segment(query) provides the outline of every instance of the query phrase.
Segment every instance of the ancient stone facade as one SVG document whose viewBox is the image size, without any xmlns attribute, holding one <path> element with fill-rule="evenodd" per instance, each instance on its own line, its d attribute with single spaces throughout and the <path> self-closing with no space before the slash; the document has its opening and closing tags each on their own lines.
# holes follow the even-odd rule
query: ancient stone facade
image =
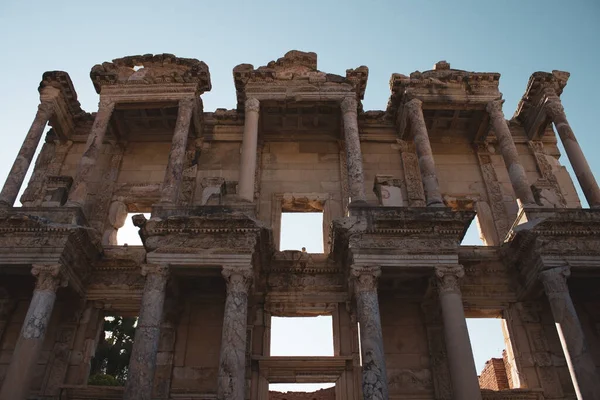
<svg viewBox="0 0 600 400">
<path fill-rule="evenodd" d="M 534 72 L 513 118 L 505 120 L 498 73 L 465 72 L 440 61 L 431 71 L 392 75 L 390 99 L 386 111 L 364 111 L 362 104 L 368 77 L 368 67 L 348 69 L 344 77 L 317 70 L 317 54 L 292 51 L 260 68 L 244 63 L 232 69 L 238 105 L 231 110 L 204 111 L 201 95 L 212 88 L 208 65 L 168 54 L 124 57 L 92 67 L 91 78 L 100 100 L 96 113 L 82 111 L 69 75 L 60 71 L 45 72 L 40 87 L 40 105 L 0 196 L 0 399 L 191 399 L 264 400 L 283 397 L 269 393 L 269 383 L 332 382 L 336 387 L 310 398 L 361 399 L 600 399 L 600 208 L 600 191 L 559 100 L 570 74 Z M 334 356 L 328 357 L 275 357 L 270 355 L 271 317 L 332 315 Z M 139 317 L 125 387 L 94 386 L 87 381 L 106 315 Z M 502 317 L 507 341 L 506 358 L 508 390 L 480 389 L 464 317 Z M 324 254 L 279 250 L 282 212 L 322 212 L 323 216 Z M 151 213 L 132 217 L 144 246 L 118 246 L 115 236 L 131 213 Z M 568 173 L 559 163 L 558 139 L 562 141 L 590 207 L 583 209 Z M 19 207 L 14 204 L 41 137 L 45 139 Z M 474 218 L 486 247 L 460 245 Z"/>
</svg>

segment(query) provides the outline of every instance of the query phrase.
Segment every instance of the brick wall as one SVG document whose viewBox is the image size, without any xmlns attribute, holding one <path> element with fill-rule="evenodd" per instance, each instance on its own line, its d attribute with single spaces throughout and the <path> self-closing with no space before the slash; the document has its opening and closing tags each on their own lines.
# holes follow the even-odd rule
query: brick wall
<svg viewBox="0 0 600 400">
<path fill-rule="evenodd" d="M 269 400 L 335 400 L 335 387 L 326 389 L 322 389 L 314 392 L 285 392 L 269 391 Z"/>
<path fill-rule="evenodd" d="M 504 358 L 492 358 L 486 362 L 485 366 L 479 377 L 479 384 L 481 389 L 500 390 L 508 389 L 510 388 L 504 361 Z"/>
</svg>

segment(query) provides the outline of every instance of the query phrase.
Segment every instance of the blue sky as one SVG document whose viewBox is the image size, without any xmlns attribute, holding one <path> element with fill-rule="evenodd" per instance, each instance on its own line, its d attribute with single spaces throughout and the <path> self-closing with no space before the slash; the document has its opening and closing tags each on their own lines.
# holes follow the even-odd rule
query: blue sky
<svg viewBox="0 0 600 400">
<path fill-rule="evenodd" d="M 600 81 L 597 77 L 600 63 L 600 3 L 594 0 L 554 1 L 376 1 L 242 1 L 238 2 L 172 1 L 103 2 L 3 0 L 0 4 L 0 131 L 3 141 L 0 147 L 0 178 L 7 174 L 35 113 L 38 102 L 37 86 L 45 70 L 64 70 L 70 73 L 84 110 L 95 111 L 98 99 L 88 75 L 93 64 L 128 55 L 165 52 L 201 59 L 209 65 L 214 89 L 203 96 L 205 109 L 232 108 L 236 105 L 231 68 L 240 63 L 263 65 L 292 49 L 318 52 L 320 70 L 344 75 L 346 69 L 367 64 L 370 74 L 364 103 L 365 109 L 385 109 L 389 94 L 389 77 L 395 72 L 407 74 L 416 70 L 428 70 L 438 60 L 447 60 L 455 69 L 501 72 L 500 87 L 506 101 L 504 108 L 507 118 L 512 115 L 533 71 L 567 70 L 572 75 L 562 97 L 569 121 L 596 175 L 600 169 L 598 125 Z M 560 162 L 569 165 L 564 156 Z"/>
</svg>

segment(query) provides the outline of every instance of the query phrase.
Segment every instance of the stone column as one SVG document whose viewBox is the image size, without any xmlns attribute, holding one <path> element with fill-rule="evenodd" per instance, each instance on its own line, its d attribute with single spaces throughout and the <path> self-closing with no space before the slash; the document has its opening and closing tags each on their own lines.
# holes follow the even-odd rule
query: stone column
<svg viewBox="0 0 600 400">
<path fill-rule="evenodd" d="M 359 201 L 363 202 L 366 201 L 366 197 L 364 183 L 363 165 L 358 126 L 357 117 L 357 103 L 355 97 L 345 97 L 340 104 L 343 119 L 344 137 L 345 142 L 348 176 L 348 184 L 350 199 L 351 202 Z"/>
<path fill-rule="evenodd" d="M 244 400 L 245 396 L 246 339 L 248 303 L 248 293 L 253 277 L 253 272 L 250 266 L 246 267 L 224 266 L 222 274 L 226 281 L 227 287 L 227 294 L 225 304 L 219 365 L 217 396 L 217 400 Z"/>
<path fill-rule="evenodd" d="M 600 377 L 596 371 L 596 367 L 591 355 L 577 314 L 567 286 L 567 278 L 570 274 L 570 267 L 559 267 L 540 272 L 540 278 L 543 284 L 545 292 L 550 304 L 555 323 L 568 366 L 578 400 L 600 399 Z"/>
<path fill-rule="evenodd" d="M 81 207 L 85 202 L 88 191 L 88 184 L 94 174 L 96 167 L 95 165 L 100 154 L 110 119 L 116 103 L 106 99 L 101 98 L 98 111 L 95 117 L 95 120 L 86 142 L 86 147 L 79 163 L 78 169 L 67 202 L 66 206 L 77 206 Z"/>
<path fill-rule="evenodd" d="M 62 268 L 58 263 L 49 265 L 34 265 L 31 272 L 36 278 L 36 283 L 32 299 L 6 374 L 0 394 L 0 400 L 25 400 L 28 396 L 31 382 L 42 348 L 55 301 L 58 288 L 67 284 Z"/>
<path fill-rule="evenodd" d="M 493 127 L 511 182 L 514 191 L 517 198 L 525 205 L 535 204 L 535 202 L 531 188 L 523 167 L 519 160 L 519 156 L 510 131 L 502 110 L 503 99 L 487 103 L 486 109 L 489 114 L 492 127 Z"/>
<path fill-rule="evenodd" d="M 152 396 L 153 382 L 156 364 L 165 296 L 166 284 L 168 279 L 169 271 L 167 266 L 146 264 L 142 266 L 142 275 L 146 276 L 139 317 L 136 329 L 123 400 L 150 400 Z"/>
<path fill-rule="evenodd" d="M 0 194 L 0 205 L 9 206 L 13 206 L 33 158 L 38 145 L 46 125 L 49 120 L 55 112 L 53 104 L 49 101 L 43 101 L 38 107 L 36 115 L 10 171 Z"/>
<path fill-rule="evenodd" d="M 238 194 L 241 198 L 250 202 L 254 201 L 255 178 L 257 162 L 257 150 L 258 128 L 260 102 L 255 98 L 247 98 L 245 104 L 245 120 L 240 165 L 238 188 Z"/>
<path fill-rule="evenodd" d="M 407 114 L 411 127 L 411 132 L 414 138 L 415 146 L 420 170 L 425 193 L 427 206 L 441 207 L 445 206 L 439 189 L 439 185 L 436 174 L 434 160 L 427 130 L 422 110 L 422 101 L 417 99 L 413 99 L 405 104 Z"/>
<path fill-rule="evenodd" d="M 478 400 L 482 399 L 468 331 L 467 328 L 459 282 L 464 275 L 464 269 L 461 265 L 435 266 L 435 272 L 438 282 L 438 292 L 440 300 L 450 372 L 454 395 L 453 400 Z"/>
<path fill-rule="evenodd" d="M 174 134 L 172 140 L 172 146 L 169 155 L 167 167 L 161 190 L 161 203 L 176 204 L 178 199 L 182 180 L 183 180 L 183 172 L 187 145 L 189 132 L 194 105 L 194 98 L 184 99 L 179 101 L 179 106 L 177 119 Z"/>
<path fill-rule="evenodd" d="M 590 208 L 600 208 L 600 189 L 580 146 L 569 124 L 560 100 L 556 95 L 548 99 L 545 104 L 546 112 L 553 122 L 559 135 L 570 162 L 584 194 L 589 204 Z"/>
<path fill-rule="evenodd" d="M 380 267 L 352 267 L 351 272 L 357 307 L 357 319 L 360 326 L 360 332 L 362 363 L 362 378 L 363 400 L 387 400 L 389 397 L 386 368 L 377 290 L 377 281 L 381 273 Z"/>
</svg>

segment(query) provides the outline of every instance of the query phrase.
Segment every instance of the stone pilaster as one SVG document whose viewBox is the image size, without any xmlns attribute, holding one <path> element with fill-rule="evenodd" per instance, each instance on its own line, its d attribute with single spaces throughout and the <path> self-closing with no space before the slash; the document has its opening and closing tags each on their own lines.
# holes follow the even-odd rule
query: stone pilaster
<svg viewBox="0 0 600 400">
<path fill-rule="evenodd" d="M 547 114 L 551 119 L 555 126 L 576 176 L 591 209 L 592 208 L 600 208 L 600 189 L 580 146 L 569 124 L 560 99 L 556 96 L 549 97 L 544 106 Z"/>
<path fill-rule="evenodd" d="M 66 286 L 67 282 L 62 267 L 58 263 L 49 265 L 34 265 L 31 272 L 36 278 L 36 283 L 32 299 L 11 360 L 0 394 L 0 400 L 25 400 L 28 396 L 32 377 L 41 352 L 46 333 L 56 298 L 56 293 L 59 287 Z"/>
<path fill-rule="evenodd" d="M 443 207 L 444 203 L 439 189 L 439 185 L 436 173 L 434 160 L 427 130 L 422 110 L 422 102 L 417 99 L 413 99 L 405 104 L 407 112 L 407 116 L 410 122 L 412 134 L 414 138 L 415 146 L 422 180 L 426 197 L 426 206 Z"/>
<path fill-rule="evenodd" d="M 183 179 L 183 172 L 187 145 L 190 126 L 195 102 L 193 98 L 180 100 L 177 119 L 168 160 L 167 168 L 161 189 L 161 203 L 176 204 L 178 199 L 181 183 Z"/>
<path fill-rule="evenodd" d="M 146 276 L 139 317 L 134 340 L 125 389 L 124 400 L 150 400 L 152 396 L 153 382 L 156 364 L 165 295 L 166 285 L 169 273 L 168 267 L 161 265 L 142 265 L 142 275 Z"/>
<path fill-rule="evenodd" d="M 115 102 L 101 98 L 98 111 L 96 115 L 94 123 L 90 132 L 86 143 L 86 147 L 79 163 L 78 169 L 71 189 L 67 203 L 68 206 L 77 206 L 81 207 L 85 202 L 88 191 L 88 183 L 91 179 L 96 169 L 96 163 L 100 154 L 110 119 L 115 106 Z"/>
<path fill-rule="evenodd" d="M 362 378 L 363 400 L 385 399 L 389 397 L 385 359 L 377 289 L 377 282 L 381 272 L 380 267 L 351 267 L 351 277 L 353 284 L 357 310 L 357 319 L 360 326 L 361 351 L 362 359 Z"/>
<path fill-rule="evenodd" d="M 583 330 L 570 295 L 566 280 L 570 274 L 570 270 L 567 266 L 541 271 L 540 277 L 554 317 L 555 323 L 571 376 L 578 400 L 595 399 L 600 399 L 600 379 L 584 336 Z"/>
<path fill-rule="evenodd" d="M 227 292 L 225 305 L 219 365 L 217 395 L 217 400 L 243 400 L 245 396 L 246 333 L 248 306 L 248 293 L 253 277 L 253 272 L 250 266 L 246 267 L 224 266 L 222 272 L 227 284 Z"/>
<path fill-rule="evenodd" d="M 494 130 L 509 176 L 512 186 L 517 198 L 520 199 L 523 204 L 528 205 L 535 204 L 535 202 L 531 188 L 523 167 L 519 160 L 519 156 L 510 131 L 502 110 L 503 99 L 488 103 L 486 109 L 489 114 L 492 126 Z"/>
<path fill-rule="evenodd" d="M 9 206 L 13 206 L 33 158 L 38 145 L 46 125 L 49 120 L 55 112 L 53 104 L 49 101 L 43 101 L 38 107 L 36 115 L 10 171 L 0 194 L 0 205 Z"/>
<path fill-rule="evenodd" d="M 340 104 L 342 113 L 346 154 L 346 162 L 348 174 L 348 181 L 349 193 L 351 202 L 360 201 L 366 201 L 364 181 L 363 165 L 358 126 L 357 115 L 357 103 L 355 97 L 345 97 Z"/>
<path fill-rule="evenodd" d="M 255 176 L 256 172 L 257 156 L 258 128 L 260 102 L 255 98 L 248 98 L 245 103 L 245 120 L 240 165 L 238 188 L 238 195 L 243 199 L 250 202 L 254 201 Z"/>
<path fill-rule="evenodd" d="M 481 400 L 481 394 L 469 336 L 467 328 L 459 282 L 464 275 L 464 269 L 461 265 L 435 266 L 435 272 L 442 313 L 450 373 L 455 400 Z"/>
</svg>

